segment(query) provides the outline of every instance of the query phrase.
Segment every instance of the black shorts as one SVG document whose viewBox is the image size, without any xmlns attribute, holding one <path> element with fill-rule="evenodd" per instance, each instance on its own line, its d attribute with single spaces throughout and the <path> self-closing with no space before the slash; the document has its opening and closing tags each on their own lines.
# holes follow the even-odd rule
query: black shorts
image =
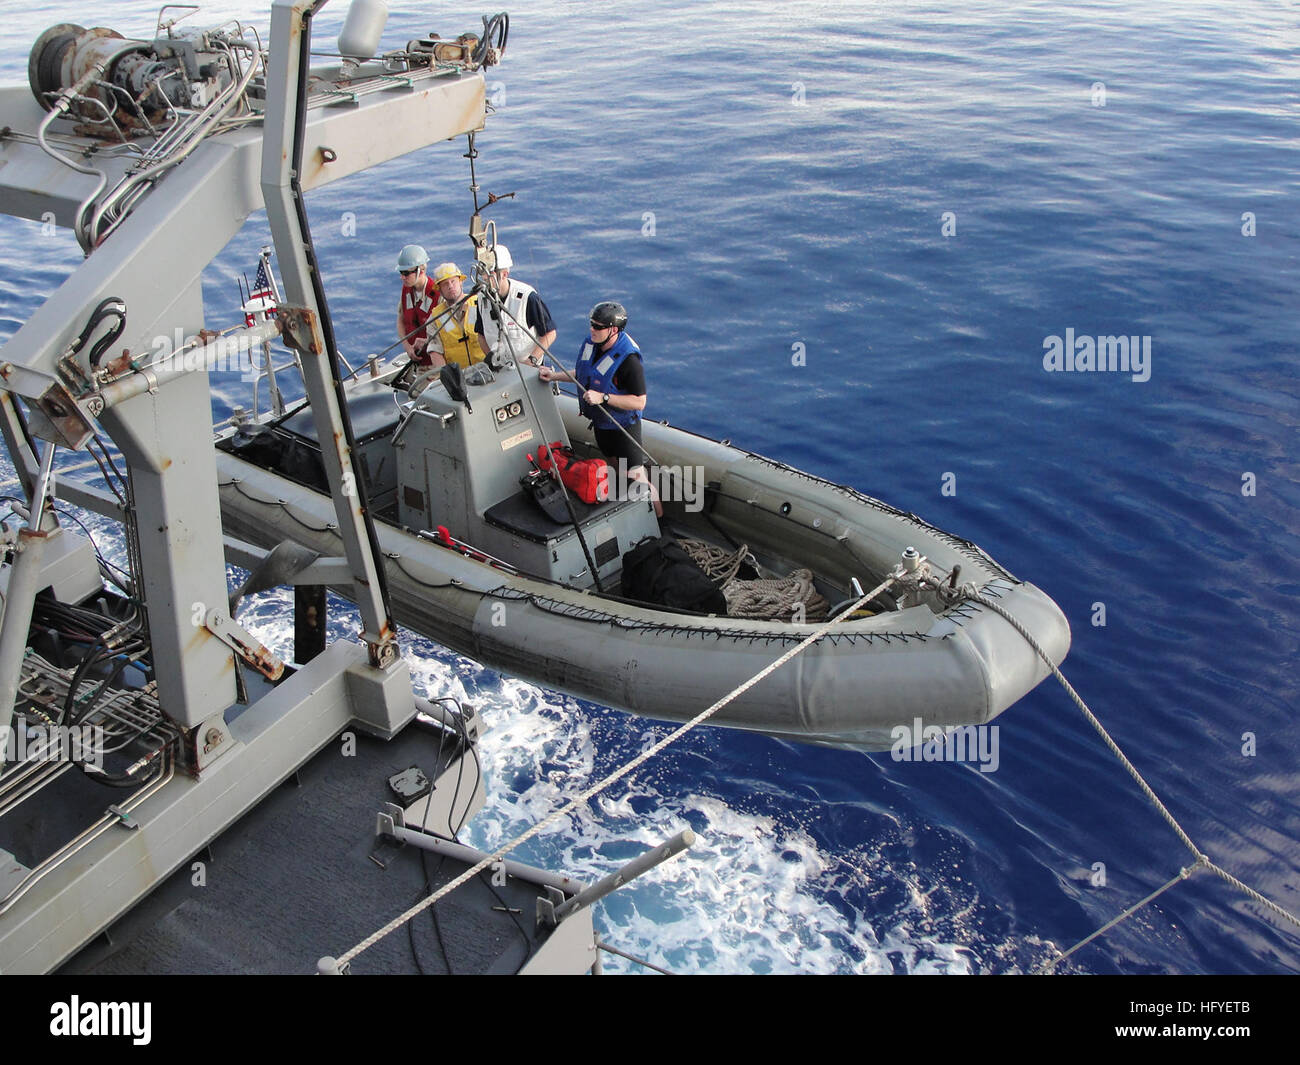
<svg viewBox="0 0 1300 1065">
<path fill-rule="evenodd" d="M 619 458 L 624 458 L 629 469 L 649 464 L 649 458 L 640 446 L 641 436 L 641 420 L 639 419 L 627 428 L 627 432 L 636 441 L 629 440 L 628 435 L 616 428 L 602 429 L 597 427 L 594 431 L 596 445 L 602 454 L 613 464 L 617 464 Z"/>
</svg>

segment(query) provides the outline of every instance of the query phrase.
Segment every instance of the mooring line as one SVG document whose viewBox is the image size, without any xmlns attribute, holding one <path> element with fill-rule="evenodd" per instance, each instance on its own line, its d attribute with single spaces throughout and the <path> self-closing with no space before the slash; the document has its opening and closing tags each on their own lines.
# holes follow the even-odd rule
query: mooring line
<svg viewBox="0 0 1300 1065">
<path fill-rule="evenodd" d="M 957 591 L 957 595 L 970 599 L 994 611 L 1015 628 L 1047 665 L 1054 676 L 1156 809 L 1194 856 L 1197 861 L 1182 870 L 1171 880 L 1063 953 L 1061 957 L 1035 970 L 1036 974 L 1048 972 L 1080 948 L 1140 910 L 1165 891 L 1201 868 L 1206 868 L 1273 913 L 1300 928 L 1300 918 L 1215 863 L 1198 847 L 1124 753 L 1099 720 L 1024 625 L 997 602 L 980 594 L 971 587 L 965 586 Z"/>
</svg>

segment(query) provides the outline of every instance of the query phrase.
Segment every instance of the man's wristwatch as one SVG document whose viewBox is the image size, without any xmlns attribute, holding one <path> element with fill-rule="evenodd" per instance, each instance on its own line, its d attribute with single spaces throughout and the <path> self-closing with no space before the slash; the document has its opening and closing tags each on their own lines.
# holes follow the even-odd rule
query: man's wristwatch
<svg viewBox="0 0 1300 1065">
<path fill-rule="evenodd" d="M 610 397 L 608 393 L 602 393 L 603 398 L 601 403 L 604 405 L 609 405 Z"/>
</svg>

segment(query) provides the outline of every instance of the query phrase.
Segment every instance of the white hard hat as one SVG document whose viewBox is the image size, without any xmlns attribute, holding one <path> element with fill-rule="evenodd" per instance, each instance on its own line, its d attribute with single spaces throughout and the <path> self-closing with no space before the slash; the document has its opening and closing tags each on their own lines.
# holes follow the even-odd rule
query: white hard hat
<svg viewBox="0 0 1300 1065">
<path fill-rule="evenodd" d="M 513 260 L 508 248 L 502 244 L 495 244 L 496 266 L 496 270 L 508 270 L 513 268 Z"/>
</svg>

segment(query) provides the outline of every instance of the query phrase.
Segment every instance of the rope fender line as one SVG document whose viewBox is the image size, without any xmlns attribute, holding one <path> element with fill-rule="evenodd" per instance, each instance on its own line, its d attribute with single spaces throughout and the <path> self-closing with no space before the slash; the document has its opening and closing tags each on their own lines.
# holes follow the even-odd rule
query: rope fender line
<svg viewBox="0 0 1300 1065">
<path fill-rule="evenodd" d="M 641 632 L 666 633 L 691 638 L 740 641 L 748 643 L 797 642 L 801 637 L 794 633 L 725 628 L 718 625 L 632 620 L 608 610 L 505 585 L 488 588 L 467 585 L 457 579 L 439 583 L 423 580 L 402 564 L 403 554 L 385 549 L 383 556 L 410 581 L 424 588 L 443 590 L 448 589 L 479 597 L 528 603 L 537 609 L 560 617 Z M 241 479 L 233 478 L 217 484 L 218 489 L 232 488 L 252 504 L 283 511 L 291 521 L 310 532 L 331 535 L 336 541 L 341 539 L 336 523 L 319 526 L 312 525 L 291 511 L 288 499 L 260 498 L 243 489 Z M 929 633 L 919 631 L 833 632 L 828 638 L 835 647 L 845 642 L 849 645 L 916 641 L 921 642 L 936 639 Z M 949 616 L 956 618 L 974 616 L 973 608 L 958 604 L 950 609 Z M 809 622 L 822 620 L 815 608 L 809 607 L 806 614 Z M 780 620 L 784 618 L 751 617 L 739 613 L 736 620 Z M 592 595 L 595 604 L 604 601 Z"/>
<path fill-rule="evenodd" d="M 1037 969 L 1036 973 L 1046 973 L 1079 949 L 1143 908 L 1164 892 L 1202 868 L 1207 869 L 1274 914 L 1300 928 L 1300 918 L 1217 864 L 1196 845 L 1060 670 L 1025 626 L 1007 610 L 969 585 L 964 585 L 948 594 L 974 601 L 998 614 L 1018 632 L 1048 667 L 1053 675 L 1160 814 L 1195 858 L 1192 865 L 1181 870 L 1176 876 L 1146 897 L 1128 908 L 1050 963 Z M 940 588 L 941 594 L 949 590 Z"/>
<path fill-rule="evenodd" d="M 352 960 L 404 924 L 553 824 L 585 804 L 591 799 L 639 767 L 808 648 L 854 611 L 887 589 L 898 578 L 891 576 L 858 599 L 851 609 L 825 623 L 797 645 L 668 735 L 549 815 L 410 908 L 329 964 L 332 971 L 341 972 Z"/>
</svg>

